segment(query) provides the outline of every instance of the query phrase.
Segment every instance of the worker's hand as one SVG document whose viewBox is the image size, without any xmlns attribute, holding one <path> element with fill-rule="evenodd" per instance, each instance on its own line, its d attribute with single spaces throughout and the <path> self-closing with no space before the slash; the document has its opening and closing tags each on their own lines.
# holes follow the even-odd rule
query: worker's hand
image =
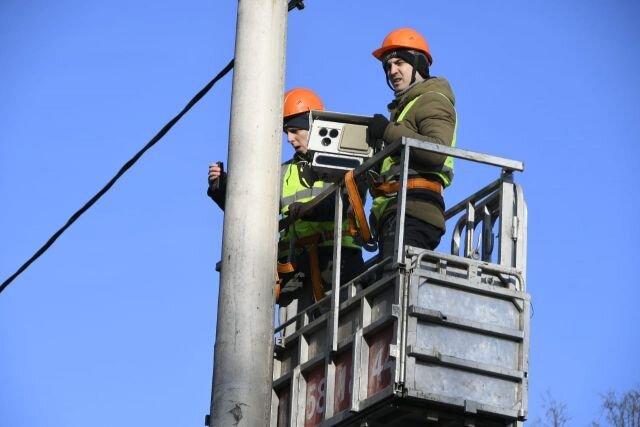
<svg viewBox="0 0 640 427">
<path fill-rule="evenodd" d="M 293 220 L 299 219 L 300 217 L 300 211 L 304 204 L 305 203 L 298 202 L 294 202 L 289 205 L 288 212 L 288 217 L 292 219 Z"/>
<path fill-rule="evenodd" d="M 389 120 L 385 116 L 381 114 L 374 114 L 371 120 L 367 129 L 368 136 L 368 140 L 371 142 L 382 140 L 386 129 L 389 124 Z"/>
<path fill-rule="evenodd" d="M 208 176 L 208 180 L 209 186 L 213 185 L 216 181 L 220 179 L 220 177 L 222 174 L 222 169 L 220 163 L 212 163 L 209 165 Z"/>
</svg>

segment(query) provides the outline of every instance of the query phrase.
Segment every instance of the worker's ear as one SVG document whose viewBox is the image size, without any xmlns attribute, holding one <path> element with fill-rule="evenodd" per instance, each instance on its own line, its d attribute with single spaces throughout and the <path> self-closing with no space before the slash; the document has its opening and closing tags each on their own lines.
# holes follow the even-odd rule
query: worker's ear
<svg viewBox="0 0 640 427">
<path fill-rule="evenodd" d="M 428 60 L 424 54 L 420 53 L 416 55 L 415 63 L 414 66 L 416 70 L 420 75 L 423 79 L 428 79 L 430 75 L 429 70 L 429 64 Z"/>
</svg>

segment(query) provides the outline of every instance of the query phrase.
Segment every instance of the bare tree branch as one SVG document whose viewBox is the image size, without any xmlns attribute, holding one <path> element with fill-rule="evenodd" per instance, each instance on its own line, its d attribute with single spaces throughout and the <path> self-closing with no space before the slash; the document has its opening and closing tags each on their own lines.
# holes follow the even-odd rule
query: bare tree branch
<svg viewBox="0 0 640 427">
<path fill-rule="evenodd" d="M 545 418 L 543 421 L 538 417 L 533 425 L 543 427 L 565 427 L 570 419 L 566 404 L 558 401 L 552 397 L 551 393 L 547 390 L 545 394 L 542 396 L 543 402 L 543 407 L 545 410 Z"/>
<path fill-rule="evenodd" d="M 606 415 L 607 420 L 613 427 L 640 427 L 640 388 L 636 388 L 626 392 L 619 399 L 616 393 L 611 391 L 602 397 L 602 405 Z M 594 427 L 599 426 L 595 421 L 593 424 Z"/>
</svg>

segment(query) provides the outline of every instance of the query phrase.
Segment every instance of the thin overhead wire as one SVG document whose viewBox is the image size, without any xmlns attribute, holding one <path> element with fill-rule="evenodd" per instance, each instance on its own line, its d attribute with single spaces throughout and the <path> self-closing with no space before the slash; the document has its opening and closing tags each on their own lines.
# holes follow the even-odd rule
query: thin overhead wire
<svg viewBox="0 0 640 427">
<path fill-rule="evenodd" d="M 171 120 L 139 151 L 128 161 L 124 164 L 115 176 L 99 191 L 87 202 L 67 220 L 66 224 L 53 234 L 44 245 L 13 274 L 0 285 L 0 293 L 37 259 L 52 246 L 57 239 L 83 214 L 101 198 L 115 183 L 120 177 L 138 161 L 143 154 L 159 141 L 200 99 L 204 97 L 213 86 L 233 68 L 234 60 L 232 59 L 218 74 L 191 99 L 178 115 Z"/>
</svg>

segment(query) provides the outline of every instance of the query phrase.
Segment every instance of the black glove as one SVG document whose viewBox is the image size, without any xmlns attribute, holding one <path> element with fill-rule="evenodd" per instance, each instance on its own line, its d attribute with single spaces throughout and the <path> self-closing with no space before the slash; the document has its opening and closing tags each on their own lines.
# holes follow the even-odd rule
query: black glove
<svg viewBox="0 0 640 427">
<path fill-rule="evenodd" d="M 288 213 L 288 217 L 292 219 L 292 220 L 299 219 L 300 217 L 300 211 L 304 204 L 305 203 L 299 202 L 294 202 L 289 205 Z"/>
<path fill-rule="evenodd" d="M 389 121 L 384 115 L 380 114 L 375 114 L 370 121 L 367 131 L 368 135 L 367 136 L 370 144 L 383 139 L 384 133 L 389 123 Z"/>
</svg>

